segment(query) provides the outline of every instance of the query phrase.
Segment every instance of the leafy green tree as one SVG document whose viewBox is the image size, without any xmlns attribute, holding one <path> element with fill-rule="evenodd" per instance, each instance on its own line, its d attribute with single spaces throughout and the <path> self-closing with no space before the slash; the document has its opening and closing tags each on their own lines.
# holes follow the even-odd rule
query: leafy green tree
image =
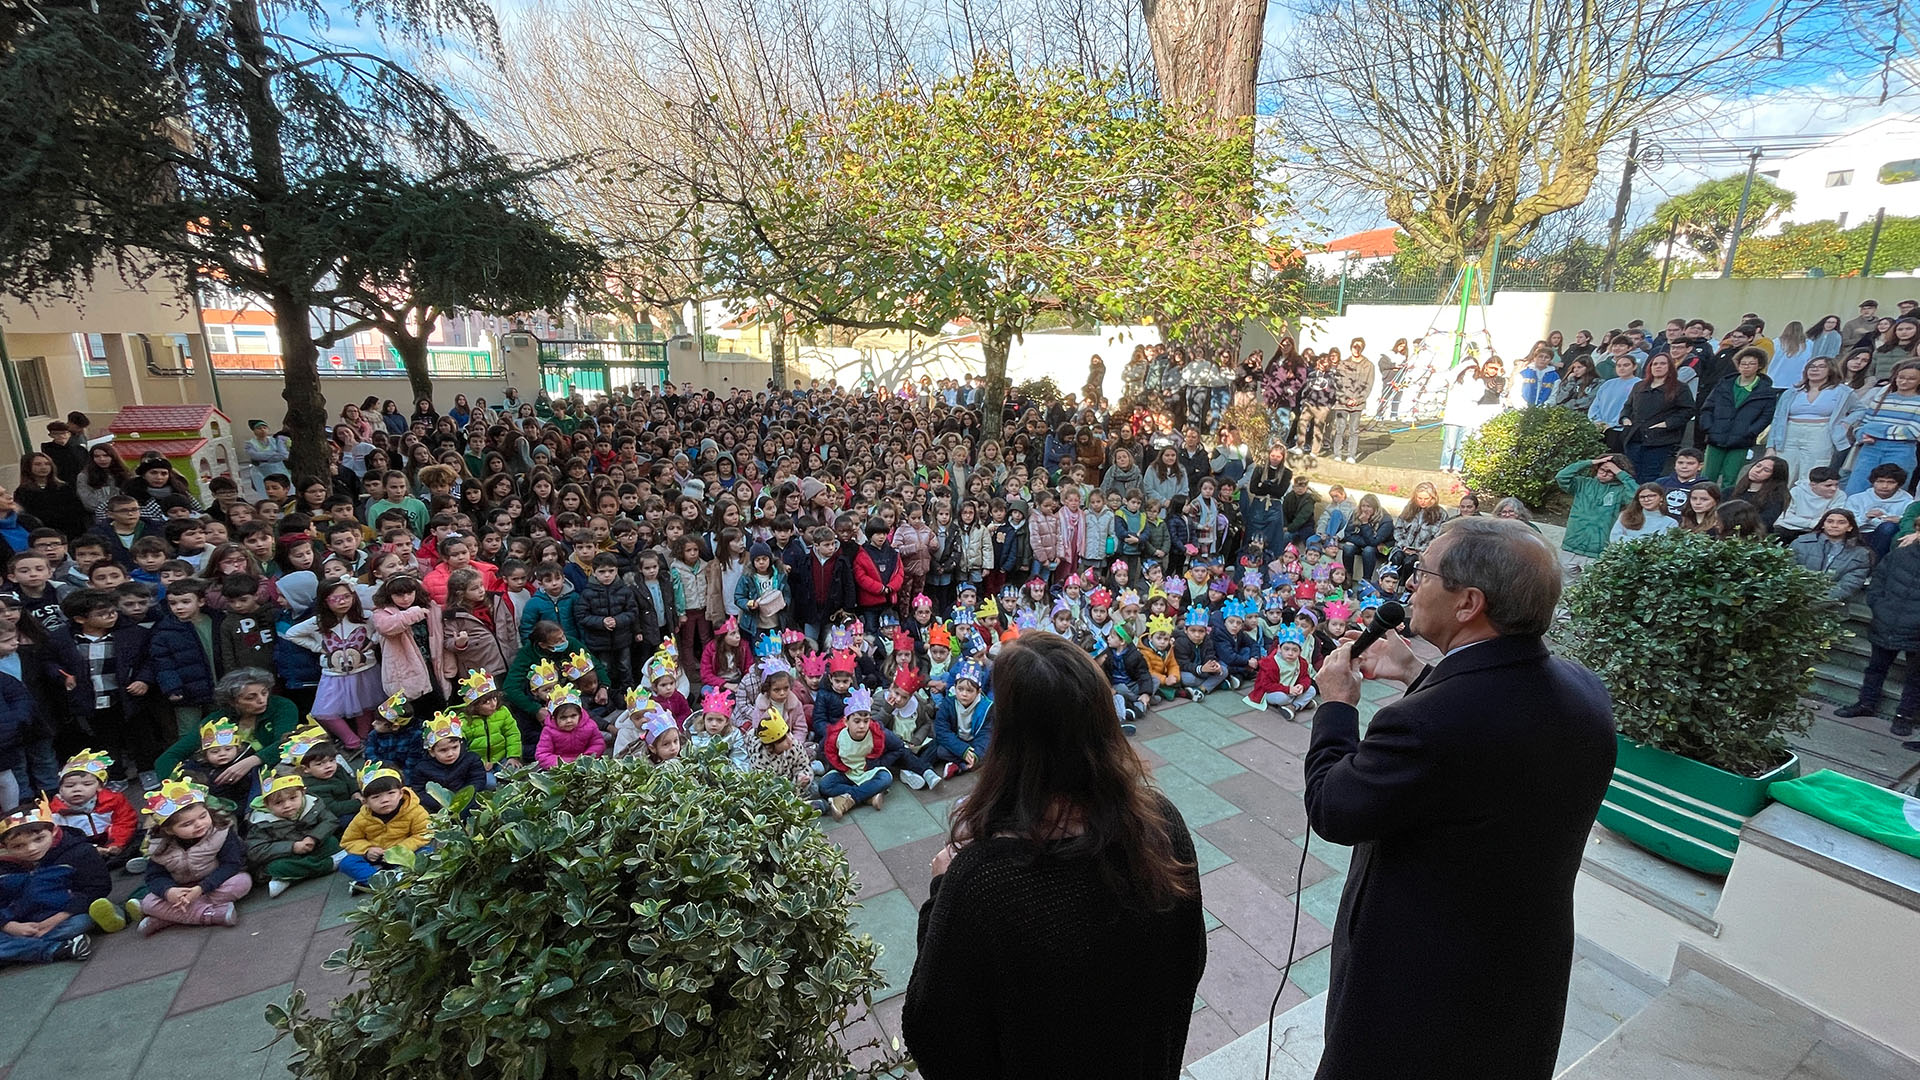
<svg viewBox="0 0 1920 1080">
<path fill-rule="evenodd" d="M 1272 225 L 1289 205 L 1253 144 L 1251 124 L 1202 123 L 1161 102 L 1127 93 L 1117 78 L 1049 68 L 1022 73 L 985 58 L 969 72 L 923 86 L 884 91 L 798 120 L 787 135 L 770 196 L 762 206 L 732 207 L 711 233 L 709 264 L 715 288 L 737 295 L 770 297 L 804 323 L 938 333 L 944 324 L 967 318 L 980 328 L 989 386 L 982 416 L 990 438 L 1000 430 L 1010 346 L 1043 311 L 1056 309 L 1090 320 L 1151 319 L 1173 335 L 1211 336 L 1246 319 L 1282 319 L 1302 309 L 1300 278 L 1270 272 L 1285 263 L 1291 247 Z"/>
<path fill-rule="evenodd" d="M 1644 253 L 1666 240 L 1670 230 L 1674 230 L 1676 246 L 1694 253 L 1718 265 L 1725 257 L 1745 182 L 1744 174 L 1707 181 L 1658 204 L 1650 220 L 1635 231 L 1625 245 L 1625 250 Z M 1794 205 L 1795 195 L 1764 176 L 1755 176 L 1742 233 L 1748 237 L 1778 221 Z M 1743 238 L 1743 246 L 1751 241 Z"/>
<path fill-rule="evenodd" d="M 545 280 L 518 298 L 507 294 L 528 286 L 526 269 L 570 265 L 575 248 L 475 253 L 488 237 L 465 238 L 446 255 L 453 208 L 490 204 L 490 225 L 534 216 L 524 185 L 448 97 L 407 63 L 326 40 L 322 7 L 310 0 L 183 0 L 155 5 L 134 0 L 51 0 L 0 12 L 10 49 L 0 57 L 0 126 L 10 147 L 24 147 L 0 174 L 0 290 L 17 299 L 78 296 L 104 267 L 131 281 L 162 272 L 189 287 L 206 280 L 270 304 L 281 340 L 295 473 L 325 473 L 327 408 L 317 376 L 318 349 L 387 313 L 410 308 L 416 317 L 456 304 L 508 308 L 551 300 L 559 288 Z M 424 48 L 455 41 L 488 55 L 496 43 L 492 11 L 479 0 L 366 0 L 353 13 L 393 44 Z M 536 246 L 557 239 L 552 230 L 517 230 L 500 237 Z M 315 330 L 313 312 L 342 316 L 331 330 Z M 419 288 L 424 297 L 401 304 L 395 290 Z M 518 261 L 511 274 L 490 275 L 490 268 Z"/>
</svg>

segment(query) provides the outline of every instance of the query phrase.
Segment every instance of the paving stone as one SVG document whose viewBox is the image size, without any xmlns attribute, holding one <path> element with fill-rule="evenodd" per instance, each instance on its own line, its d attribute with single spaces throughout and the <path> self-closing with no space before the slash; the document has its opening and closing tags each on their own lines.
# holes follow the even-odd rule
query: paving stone
<svg viewBox="0 0 1920 1080">
<path fill-rule="evenodd" d="M 874 995 L 878 1001 L 904 992 L 911 974 L 917 953 L 918 910 L 903 892 L 894 890 L 862 902 L 854 909 L 853 918 L 856 931 L 870 935 L 883 947 L 877 966 L 886 978 L 885 987 Z"/>
<path fill-rule="evenodd" d="M 1327 991 L 1330 977 L 1331 951 L 1330 945 L 1307 956 L 1296 958 L 1289 974 L 1289 980 L 1310 998 Z"/>
<path fill-rule="evenodd" d="M 1232 858 L 1201 834 L 1190 830 L 1190 836 L 1195 847 L 1198 873 L 1203 875 L 1213 870 L 1232 862 Z"/>
<path fill-rule="evenodd" d="M 1166 765 L 1155 771 L 1153 777 L 1156 786 L 1176 805 L 1189 828 L 1197 828 L 1239 813 L 1238 809 L 1205 785 L 1173 765 Z"/>
<path fill-rule="evenodd" d="M 1191 709 L 1172 719 L 1178 729 L 1194 736 L 1214 749 L 1222 749 L 1246 741 L 1251 733 L 1245 728 L 1228 720 L 1221 713 L 1210 710 L 1217 696 L 1208 698 L 1203 706 Z M 1234 697 L 1234 707 L 1244 713 L 1246 707 Z"/>
<path fill-rule="evenodd" d="M 1212 789 L 1239 807 L 1250 817 L 1277 834 L 1286 837 L 1298 836 L 1308 830 L 1307 818 L 1301 795 L 1286 788 L 1267 778 L 1251 772 L 1245 772 L 1208 784 Z"/>
<path fill-rule="evenodd" d="M 1164 706 L 1150 710 L 1136 722 L 1136 732 L 1134 737 L 1136 743 L 1164 736 L 1181 729 L 1179 723 L 1175 718 L 1176 714 L 1183 714 L 1188 706 Z"/>
<path fill-rule="evenodd" d="M 53 1009 L 72 980 L 84 970 L 85 965 L 70 963 L 11 966 L 0 970 L 0 997 L 8 1006 L 8 1022 L 0 1025 L 0 1072 L 15 1059 L 45 1018 Z M 96 949 L 106 939 L 96 936 Z"/>
<path fill-rule="evenodd" d="M 1167 763 L 1167 759 L 1136 738 L 1129 740 L 1129 745 L 1149 773 Z"/>
<path fill-rule="evenodd" d="M 1246 766 L 1250 772 L 1266 778 L 1281 788 L 1294 794 L 1296 803 L 1304 789 L 1304 759 L 1266 740 L 1256 738 L 1247 740 L 1222 750 L 1225 755 Z"/>
<path fill-rule="evenodd" d="M 1266 1022 L 1269 1006 L 1280 983 L 1279 971 L 1228 926 L 1208 933 L 1208 959 L 1198 992 L 1208 1001 L 1209 1011 L 1219 1015 L 1238 1035 L 1253 1030 Z M 1281 999 L 1281 1010 L 1290 1007 L 1288 998 L 1304 1000 L 1297 988 L 1289 987 Z"/>
<path fill-rule="evenodd" d="M 933 858 L 947 844 L 947 835 L 943 832 L 934 836 L 892 848 L 878 856 L 888 873 L 891 886 L 902 890 L 917 910 L 928 898 L 930 881 L 929 866 Z"/>
<path fill-rule="evenodd" d="M 1203 907 L 1203 926 L 1205 931 L 1209 933 L 1218 928 L 1224 925 L 1217 917 Z"/>
<path fill-rule="evenodd" d="M 326 961 L 335 951 L 345 948 L 353 936 L 354 928 L 346 925 L 317 932 L 306 949 L 294 979 L 294 988 L 305 991 L 309 1010 L 323 1015 L 330 1011 L 330 1005 L 346 996 L 358 985 L 358 976 L 348 970 L 330 971 L 324 967 Z"/>
<path fill-rule="evenodd" d="M 184 972 L 176 971 L 97 992 L 63 1000 L 52 1009 L 12 1065 L 11 1076 L 26 1080 L 48 1080 L 55 1077 L 83 1076 L 88 1080 L 130 1080 L 137 1075 L 148 1046 L 165 1017 L 165 1003 L 171 1000 L 186 977 Z M 85 1039 L 88 1050 L 83 1063 L 77 1066 L 74 1057 L 76 1036 Z"/>
<path fill-rule="evenodd" d="M 1206 906 L 1246 943 L 1256 949 L 1277 971 L 1286 961 L 1290 950 L 1295 957 L 1307 955 L 1330 944 L 1333 935 L 1329 929 L 1302 909 L 1296 942 L 1293 927 L 1291 898 L 1266 884 L 1247 865 L 1235 864 L 1215 871 L 1201 879 L 1202 893 Z"/>
<path fill-rule="evenodd" d="M 1204 827 L 1200 832 L 1235 863 L 1247 867 L 1280 896 L 1289 896 L 1300 887 L 1295 874 L 1303 874 L 1307 886 L 1331 875 L 1333 871 L 1309 854 L 1302 864 L 1300 849 L 1246 813 Z"/>
<path fill-rule="evenodd" d="M 843 850 L 857 883 L 856 900 L 865 899 L 879 894 L 895 887 L 887 868 L 862 831 L 856 828 L 838 830 L 829 834 L 829 839 Z"/>
<path fill-rule="evenodd" d="M 1342 871 L 1306 888 L 1301 895 L 1301 907 L 1318 921 L 1329 928 L 1334 927 L 1347 876 Z"/>
<path fill-rule="evenodd" d="M 242 910 L 238 927 L 213 929 L 216 936 L 201 953 L 169 1009 L 169 1015 L 176 1016 L 285 983 L 290 983 L 300 966 L 303 950 L 294 944 L 310 941 L 324 905 L 324 896 L 317 893 L 298 903 L 262 911 Z"/>
<path fill-rule="evenodd" d="M 351 893 L 352 880 L 343 874 L 335 874 L 329 881 L 327 896 L 317 927 L 321 930 L 346 925 L 346 915 L 359 907 L 363 898 L 355 896 Z"/>
<path fill-rule="evenodd" d="M 215 928 L 177 927 L 143 939 L 131 925 L 118 934 L 96 936 L 96 953 L 68 984 L 62 996 L 63 1000 L 71 1000 L 145 980 L 164 973 L 183 971 L 193 965 Z"/>
<path fill-rule="evenodd" d="M 1234 720 L 1235 724 L 1248 732 L 1297 756 L 1305 756 L 1311 741 L 1311 725 L 1304 723 L 1273 723 L 1263 714 L 1252 713 Z"/>
<path fill-rule="evenodd" d="M 265 1048 L 276 1034 L 264 1018 L 267 1006 L 284 1002 L 292 988 L 290 983 L 271 987 L 193 1011 L 174 1014 L 161 1026 L 148 1048 L 139 1074 L 144 1077 L 261 1077 L 270 1060 Z"/>
<path fill-rule="evenodd" d="M 1183 1056 L 1183 1064 L 1189 1064 L 1230 1043 L 1238 1034 L 1211 1006 L 1195 1011 L 1190 1020 L 1187 1042 Z"/>
<path fill-rule="evenodd" d="M 1209 784 L 1245 772 L 1245 766 L 1214 749 L 1189 732 L 1181 731 L 1148 742 L 1147 747 L 1184 772 L 1203 783 Z"/>
<path fill-rule="evenodd" d="M 864 834 L 876 852 L 883 852 L 894 847 L 941 833 L 945 827 L 920 803 L 911 797 L 897 797 L 890 791 L 881 810 L 875 811 L 869 806 L 857 807 L 847 815 Z"/>
</svg>

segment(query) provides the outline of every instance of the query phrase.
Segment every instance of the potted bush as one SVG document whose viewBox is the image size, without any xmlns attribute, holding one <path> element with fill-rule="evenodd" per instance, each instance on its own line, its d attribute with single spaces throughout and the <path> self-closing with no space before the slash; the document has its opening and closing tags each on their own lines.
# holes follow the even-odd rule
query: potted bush
<svg viewBox="0 0 1920 1080">
<path fill-rule="evenodd" d="M 349 916 L 355 935 L 328 963 L 355 971 L 361 984 L 323 1016 L 309 1014 L 299 993 L 267 1018 L 297 1045 L 290 1067 L 293 1076 L 334 1080 L 474 1078 L 805 1078 L 853 1075 L 847 1051 L 835 1043 L 850 1008 L 885 983 L 875 966 L 879 946 L 849 924 L 854 884 L 843 854 L 813 825 L 814 814 L 782 778 L 731 769 L 718 752 L 692 753 L 674 768 L 653 768 L 635 759 L 585 758 L 556 770 L 523 773 L 477 804 L 464 828 L 439 816 L 435 851 Z"/>
<path fill-rule="evenodd" d="M 1603 437 L 1584 412 L 1555 407 L 1539 407 L 1504 411 L 1467 438 L 1462 450 L 1462 477 L 1469 488 L 1486 496 L 1513 496 L 1537 510 L 1558 490 L 1554 479 L 1559 469 L 1571 461 L 1591 459 L 1606 451 Z"/>
<path fill-rule="evenodd" d="M 1799 567 L 1785 548 L 1768 541 L 1718 540 L 1700 534 L 1674 531 L 1609 547 L 1566 593 L 1567 616 L 1558 633 L 1560 651 L 1595 671 L 1611 692 L 1620 741 L 1616 771 L 1598 820 L 1654 853 L 1703 872 L 1724 874 L 1730 869 L 1741 826 L 1767 804 L 1767 785 L 1798 775 L 1798 764 L 1786 736 L 1806 731 L 1813 713 L 1802 697 L 1813 679 L 1813 666 L 1842 635 L 1838 608 L 1825 599 L 1829 584 L 1821 574 Z"/>
</svg>

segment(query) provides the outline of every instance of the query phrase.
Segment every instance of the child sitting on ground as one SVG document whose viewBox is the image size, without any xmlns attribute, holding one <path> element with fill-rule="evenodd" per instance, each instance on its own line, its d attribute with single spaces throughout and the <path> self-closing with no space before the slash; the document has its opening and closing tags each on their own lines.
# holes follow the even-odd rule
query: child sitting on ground
<svg viewBox="0 0 1920 1080">
<path fill-rule="evenodd" d="M 491 775 L 497 775 L 500 768 L 519 768 L 523 763 L 521 732 L 493 676 L 485 670 L 473 669 L 458 684 L 465 701 L 462 728 L 467 747 L 479 756 Z"/>
<path fill-rule="evenodd" d="M 935 715 L 933 762 L 943 778 L 949 778 L 976 767 L 989 747 L 992 727 L 992 698 L 981 691 L 985 675 L 978 664 L 967 660 L 956 666 L 952 673 L 952 689 L 941 701 Z"/>
<path fill-rule="evenodd" d="M 1174 645 L 1172 620 L 1163 614 L 1148 618 L 1146 640 L 1140 651 L 1149 675 L 1157 685 L 1157 694 L 1166 701 L 1173 701 L 1181 690 L 1182 680 Z"/>
<path fill-rule="evenodd" d="M 885 752 L 885 735 L 872 729 L 872 693 L 864 687 L 856 687 L 846 697 L 844 718 L 830 728 L 823 743 L 823 756 L 829 770 L 819 781 L 820 792 L 827 797 L 830 814 L 839 820 L 856 805 L 867 804 L 878 810 L 883 806 L 885 792 L 893 782 L 893 771 L 878 764 Z"/>
<path fill-rule="evenodd" d="M 550 769 L 581 757 L 604 754 L 607 750 L 604 735 L 598 726 L 586 719 L 580 693 L 572 686 L 563 682 L 550 695 L 546 709 L 542 710 L 542 729 L 534 755 L 539 768 Z"/>
<path fill-rule="evenodd" d="M 666 766 L 678 760 L 684 746 L 684 740 L 678 726 L 670 717 L 656 713 L 643 724 L 642 734 L 648 760 L 655 765 Z"/>
<path fill-rule="evenodd" d="M 84 835 L 55 825 L 50 805 L 43 800 L 38 806 L 20 808 L 0 822 L 0 966 L 89 959 L 93 945 L 88 933 L 97 920 L 108 933 L 124 927 L 125 922 L 107 899 L 111 879 L 105 863 Z"/>
<path fill-rule="evenodd" d="M 355 892 L 368 891 L 367 883 L 376 875 L 391 868 L 387 852 L 398 847 L 417 852 L 428 847 L 432 839 L 431 819 L 398 772 L 389 766 L 369 763 L 360 776 L 365 804 L 346 829 L 340 845 L 347 852 L 338 869 L 353 880 Z"/>
<path fill-rule="evenodd" d="M 1188 609 L 1184 618 L 1183 636 L 1173 642 L 1180 673 L 1180 683 L 1194 702 L 1199 703 L 1227 680 L 1227 670 L 1217 657 L 1211 635 L 1208 612 L 1203 606 L 1196 605 Z"/>
<path fill-rule="evenodd" d="M 790 780 L 801 797 L 807 799 L 816 811 L 825 812 L 827 804 L 817 796 L 812 767 L 812 754 L 805 744 L 793 738 L 783 712 L 776 706 L 756 725 L 751 752 L 751 763 L 754 770 Z"/>
<path fill-rule="evenodd" d="M 252 802 L 247 841 L 247 861 L 251 873 L 268 879 L 268 896 L 278 897 L 295 881 L 323 877 L 334 872 L 343 856 L 336 836 L 338 819 L 321 800 L 308 792 L 303 777 L 297 773 L 284 773 L 267 779 L 264 793 Z"/>
<path fill-rule="evenodd" d="M 1310 707 L 1316 693 L 1309 664 L 1301 650 L 1306 637 L 1297 627 L 1286 627 L 1278 632 L 1276 649 L 1258 662 L 1254 686 L 1250 694 L 1242 699 L 1249 708 L 1261 710 L 1274 705 L 1285 720 L 1293 720 L 1298 712 Z"/>
<path fill-rule="evenodd" d="M 723 746 L 732 765 L 743 771 L 749 768 L 745 735 L 731 722 L 734 703 L 731 692 L 723 688 L 709 690 L 702 698 L 697 730 L 692 733 L 688 741 L 693 748 L 700 749 L 717 743 Z"/>
<path fill-rule="evenodd" d="M 359 784 L 351 769 L 343 761 L 330 736 L 316 725 L 288 736 L 282 752 L 282 763 L 294 766 L 301 774 L 308 794 L 318 799 L 336 819 L 339 829 L 343 830 L 359 812 L 362 804 Z"/>
<path fill-rule="evenodd" d="M 229 815 L 208 805 L 209 789 L 191 781 L 168 779 L 147 800 L 147 812 L 153 825 L 147 853 L 146 896 L 128 902 L 128 915 L 139 917 L 138 930 L 144 937 L 176 925 L 237 925 L 236 901 L 251 891 L 253 883 L 246 870 L 246 848 Z"/>
<path fill-rule="evenodd" d="M 142 835 L 138 813 L 124 795 L 106 786 L 113 767 L 113 760 L 105 753 L 83 749 L 61 767 L 58 796 L 51 805 L 55 821 L 63 830 L 84 837 L 92 844 L 111 870 L 121 868 L 138 852 Z"/>
<path fill-rule="evenodd" d="M 437 784 L 453 795 L 470 787 L 476 795 L 491 788 L 493 781 L 480 757 L 464 743 L 464 728 L 459 714 L 450 711 L 436 714 L 426 727 L 423 738 L 427 753 L 417 760 L 414 771 L 406 775 L 410 785 L 430 813 L 443 808 L 428 790 L 428 784 Z"/>
<path fill-rule="evenodd" d="M 229 817 L 249 804 L 257 789 L 258 774 L 250 772 L 229 783 L 220 783 L 219 778 L 249 750 L 249 740 L 232 721 L 222 718 L 201 725 L 201 750 L 192 758 L 180 762 L 175 771 L 177 778 L 188 780 L 207 790 L 215 808 Z"/>
</svg>

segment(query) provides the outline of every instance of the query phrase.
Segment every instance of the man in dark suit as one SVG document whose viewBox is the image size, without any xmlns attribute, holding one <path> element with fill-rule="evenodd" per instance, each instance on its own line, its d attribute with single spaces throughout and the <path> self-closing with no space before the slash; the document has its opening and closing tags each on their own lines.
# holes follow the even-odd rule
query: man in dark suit
<svg viewBox="0 0 1920 1080">
<path fill-rule="evenodd" d="M 1609 694 L 1592 672 L 1550 655 L 1542 639 L 1561 592 L 1561 571 L 1552 548 L 1523 523 L 1473 517 L 1451 523 L 1423 553 L 1409 580 L 1412 629 L 1445 654 L 1427 667 L 1392 633 L 1353 662 L 1348 644 L 1331 654 L 1317 677 L 1322 698 L 1307 759 L 1305 800 L 1311 824 L 1321 838 L 1355 847 L 1334 933 L 1321 1079 L 1546 1080 L 1552 1075 L 1562 1031 L 1574 941 L 1573 890 L 1587 838 L 1611 775 L 1616 749 Z M 1362 677 L 1406 682 L 1407 696 L 1377 712 L 1362 740 L 1356 709 Z"/>
</svg>

